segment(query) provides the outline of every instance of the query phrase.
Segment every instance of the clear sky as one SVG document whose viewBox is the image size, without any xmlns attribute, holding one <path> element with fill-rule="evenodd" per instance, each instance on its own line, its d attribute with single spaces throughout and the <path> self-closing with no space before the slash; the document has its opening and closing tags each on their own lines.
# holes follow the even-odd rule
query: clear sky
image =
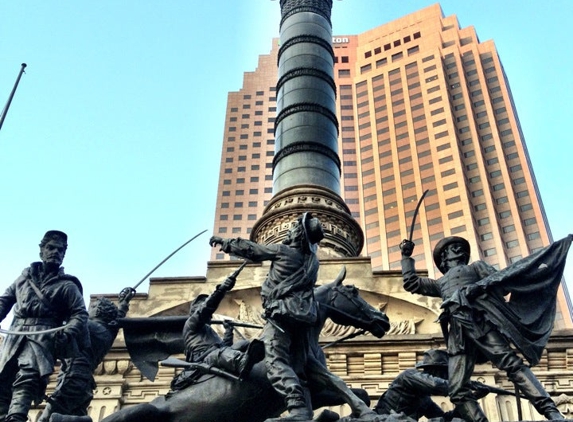
<svg viewBox="0 0 573 422">
<path fill-rule="evenodd" d="M 0 290 L 8 286 L 29 263 L 38 259 L 38 244 L 45 230 L 58 229 L 69 233 L 69 247 L 65 263 L 66 271 L 79 277 L 87 295 L 119 292 L 123 286 L 132 286 L 172 251 L 203 229 L 209 230 L 157 270 L 153 276 L 204 276 L 210 251 L 207 241 L 213 225 L 227 93 L 241 89 L 243 72 L 255 70 L 259 54 L 269 54 L 272 38 L 278 36 L 279 2 L 270 0 L 43 0 L 39 1 L 0 1 L 0 108 L 6 103 L 22 62 L 28 64 L 0 135 Z M 571 122 L 573 118 L 573 45 L 570 41 L 573 0 L 507 0 L 445 0 L 440 3 L 445 15 L 456 14 L 461 26 L 474 26 L 481 41 L 494 39 L 508 77 L 553 235 L 556 240 L 572 232 L 573 195 L 569 184 L 573 177 Z M 334 0 L 333 35 L 357 34 L 434 3 L 429 1 Z M 573 292 L 573 256 L 565 273 Z M 147 292 L 147 281 L 137 290 Z"/>
</svg>

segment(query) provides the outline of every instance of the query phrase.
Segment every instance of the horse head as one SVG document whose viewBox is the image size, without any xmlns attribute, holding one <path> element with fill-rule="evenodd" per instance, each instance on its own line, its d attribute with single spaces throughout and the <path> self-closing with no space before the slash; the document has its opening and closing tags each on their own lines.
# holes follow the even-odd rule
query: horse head
<svg viewBox="0 0 573 422">
<path fill-rule="evenodd" d="M 354 285 L 343 285 L 346 274 L 346 269 L 344 266 L 336 279 L 332 282 L 325 285 L 320 286 L 315 289 L 315 297 L 318 302 L 321 309 L 325 310 L 324 317 L 329 318 L 337 324 L 356 327 L 368 331 L 380 339 L 390 328 L 389 318 L 382 312 L 369 304 L 360 296 L 359 291 Z"/>
</svg>

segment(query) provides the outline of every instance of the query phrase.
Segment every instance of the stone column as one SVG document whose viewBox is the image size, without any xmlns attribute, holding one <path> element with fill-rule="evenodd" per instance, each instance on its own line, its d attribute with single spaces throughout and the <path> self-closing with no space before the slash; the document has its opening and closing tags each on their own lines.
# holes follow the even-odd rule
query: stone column
<svg viewBox="0 0 573 422">
<path fill-rule="evenodd" d="M 363 246 L 363 232 L 340 196 L 340 181 L 341 165 L 338 153 L 338 123 L 336 115 L 336 86 L 334 80 L 334 54 L 332 46 L 332 29 L 330 19 L 332 0 L 281 0 L 280 47 L 278 59 L 279 75 L 277 86 L 277 116 L 275 126 L 275 154 L 273 162 L 273 196 L 262 217 L 255 225 L 251 234 L 252 239 L 261 243 L 275 243 L 281 240 L 297 217 L 303 212 L 312 212 L 323 224 L 326 236 L 320 245 L 323 255 L 342 256 L 358 256 Z"/>
</svg>

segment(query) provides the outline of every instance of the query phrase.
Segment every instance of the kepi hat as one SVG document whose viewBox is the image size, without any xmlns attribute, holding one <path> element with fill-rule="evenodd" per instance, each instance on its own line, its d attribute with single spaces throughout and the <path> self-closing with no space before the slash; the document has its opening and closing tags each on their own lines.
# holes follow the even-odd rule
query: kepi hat
<svg viewBox="0 0 573 422">
<path fill-rule="evenodd" d="M 448 356 L 446 351 L 437 349 L 431 349 L 424 352 L 423 359 L 421 362 L 416 363 L 415 368 L 433 367 L 448 367 Z"/>
</svg>

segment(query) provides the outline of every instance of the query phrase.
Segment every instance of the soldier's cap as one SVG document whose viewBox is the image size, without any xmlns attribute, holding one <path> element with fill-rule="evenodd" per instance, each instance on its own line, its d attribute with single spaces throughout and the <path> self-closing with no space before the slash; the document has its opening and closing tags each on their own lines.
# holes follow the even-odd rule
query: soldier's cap
<svg viewBox="0 0 573 422">
<path fill-rule="evenodd" d="M 50 230 L 45 233 L 45 234 L 41 242 L 45 243 L 51 240 L 57 240 L 61 241 L 65 244 L 67 245 L 67 234 L 61 231 L 55 230 Z"/>
<path fill-rule="evenodd" d="M 313 217 L 310 212 L 305 212 L 302 216 L 302 223 L 305 234 L 307 240 L 311 245 L 316 244 L 321 241 L 325 237 L 324 232 L 322 226 L 320 222 L 317 218 Z"/>
<path fill-rule="evenodd" d="M 416 363 L 415 368 L 433 367 L 441 367 L 448 368 L 448 356 L 446 350 L 431 349 L 424 352 L 423 359 L 421 362 Z"/>
<path fill-rule="evenodd" d="M 442 239 L 437 243 L 434 249 L 433 253 L 433 257 L 436 267 L 440 268 L 442 259 L 441 256 L 444 249 L 449 245 L 453 243 L 461 243 L 464 249 L 467 253 L 469 258 L 471 250 L 469 242 L 465 239 L 461 237 L 455 236 L 450 236 Z"/>
<path fill-rule="evenodd" d="M 190 310 L 191 309 L 196 306 L 205 301 L 209 296 L 206 294 L 199 294 L 193 301 L 190 306 Z"/>
</svg>

